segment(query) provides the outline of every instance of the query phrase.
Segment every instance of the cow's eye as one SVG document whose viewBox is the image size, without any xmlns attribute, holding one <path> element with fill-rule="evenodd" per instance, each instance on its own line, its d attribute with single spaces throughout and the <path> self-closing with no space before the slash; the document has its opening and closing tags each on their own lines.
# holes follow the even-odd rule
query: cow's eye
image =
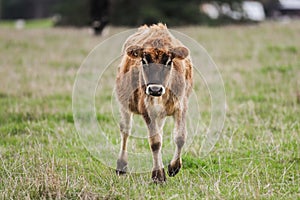
<svg viewBox="0 0 300 200">
<path fill-rule="evenodd" d="M 172 64 L 172 62 L 171 58 L 169 58 L 166 64 L 168 66 Z"/>
<path fill-rule="evenodd" d="M 150 54 L 145 54 L 144 58 L 147 62 L 148 63 L 153 63 L 153 62 L 152 58 Z"/>
<path fill-rule="evenodd" d="M 167 66 L 171 66 L 172 62 L 171 58 L 169 56 L 168 59 L 165 64 Z"/>
<path fill-rule="evenodd" d="M 152 59 L 150 54 L 148 54 L 144 53 L 144 55 L 142 59 L 142 62 L 145 66 L 145 64 L 148 65 L 149 63 L 153 63 Z"/>
<path fill-rule="evenodd" d="M 144 65 L 148 65 L 148 61 L 144 58 L 142 58 L 142 64 Z"/>
<path fill-rule="evenodd" d="M 170 66 L 172 62 L 171 58 L 167 55 L 165 53 L 162 57 L 161 62 L 160 63 L 166 66 Z"/>
</svg>

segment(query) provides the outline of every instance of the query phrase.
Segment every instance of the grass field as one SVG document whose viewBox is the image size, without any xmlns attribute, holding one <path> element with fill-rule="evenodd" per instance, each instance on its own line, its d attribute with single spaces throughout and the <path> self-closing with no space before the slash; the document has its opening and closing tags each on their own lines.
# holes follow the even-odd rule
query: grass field
<svg viewBox="0 0 300 200">
<path fill-rule="evenodd" d="M 176 177 L 168 179 L 166 184 L 156 185 L 151 183 L 150 173 L 132 174 L 122 177 L 117 177 L 114 170 L 107 167 L 91 156 L 77 136 L 73 121 L 72 106 L 72 89 L 79 66 L 91 50 L 106 37 L 92 37 L 86 29 L 34 28 L 17 31 L 8 26 L 0 28 L 0 183 L 0 199 L 175 199 L 300 199 L 300 52 L 300 20 L 284 24 L 271 22 L 253 26 L 231 26 L 214 28 L 202 27 L 187 27 L 175 29 L 192 37 L 204 46 L 217 64 L 224 80 L 227 98 L 227 115 L 222 135 L 213 151 L 207 157 L 200 157 L 196 145 L 190 147 L 183 157 L 183 168 Z M 110 28 L 110 34 L 118 33 L 126 28 Z M 110 101 L 104 98 L 100 101 Z M 202 141 L 193 141 L 197 144 Z M 110 118 L 105 118 L 109 123 Z"/>
</svg>

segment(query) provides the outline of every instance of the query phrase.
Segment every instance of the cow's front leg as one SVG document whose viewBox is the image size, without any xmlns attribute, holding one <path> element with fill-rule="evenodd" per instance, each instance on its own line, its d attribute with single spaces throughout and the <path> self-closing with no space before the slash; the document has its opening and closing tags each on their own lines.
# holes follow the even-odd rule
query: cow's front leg
<svg viewBox="0 0 300 200">
<path fill-rule="evenodd" d="M 162 137 L 160 133 L 158 133 L 150 135 L 149 140 L 150 146 L 152 151 L 153 161 L 152 178 L 155 183 L 159 183 L 167 181 L 166 180 L 166 178 L 163 164 L 162 159 L 161 149 L 162 145 Z"/>
<path fill-rule="evenodd" d="M 166 181 L 166 178 L 163 164 L 162 159 L 161 149 L 162 147 L 162 125 L 163 123 L 161 121 L 157 122 L 153 119 L 152 121 L 148 116 L 144 116 L 144 118 L 147 124 L 149 131 L 149 142 L 152 153 L 153 160 L 152 179 L 155 183 L 162 183 Z"/>
<path fill-rule="evenodd" d="M 173 132 L 175 145 L 176 145 L 175 151 L 172 159 L 169 165 L 168 166 L 168 175 L 171 176 L 171 177 L 176 175 L 179 171 L 182 166 L 181 153 L 182 149 L 186 139 L 186 132 L 187 134 L 185 120 L 186 111 L 185 110 L 183 111 L 178 111 L 176 112 L 174 117 L 175 123 L 174 131 Z"/>
<path fill-rule="evenodd" d="M 119 175 L 125 174 L 127 170 L 127 163 L 128 165 L 127 158 L 127 140 L 129 136 L 131 131 L 132 117 L 132 113 L 129 112 L 122 108 L 120 109 L 121 115 L 120 127 L 121 137 L 121 147 L 119 157 L 117 161 L 117 164 L 116 173 Z"/>
</svg>

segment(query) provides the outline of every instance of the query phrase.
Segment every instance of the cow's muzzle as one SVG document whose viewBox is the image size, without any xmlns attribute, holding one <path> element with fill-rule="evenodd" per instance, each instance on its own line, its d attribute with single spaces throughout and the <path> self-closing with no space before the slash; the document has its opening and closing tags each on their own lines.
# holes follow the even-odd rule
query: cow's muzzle
<svg viewBox="0 0 300 200">
<path fill-rule="evenodd" d="M 163 95 L 165 93 L 165 89 L 164 86 L 163 86 L 159 84 L 148 84 L 146 88 L 146 94 L 149 95 L 158 97 Z"/>
</svg>

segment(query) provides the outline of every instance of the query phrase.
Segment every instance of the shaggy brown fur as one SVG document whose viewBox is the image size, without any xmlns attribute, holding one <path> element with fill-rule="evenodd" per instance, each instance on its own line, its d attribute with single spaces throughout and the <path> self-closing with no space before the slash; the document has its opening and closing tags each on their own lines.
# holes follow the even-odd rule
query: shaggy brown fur
<svg viewBox="0 0 300 200">
<path fill-rule="evenodd" d="M 120 156 L 117 162 L 117 173 L 122 174 L 126 172 L 127 164 L 127 153 L 126 149 L 127 140 L 131 130 L 132 113 L 143 116 L 149 131 L 149 141 L 153 156 L 153 164 L 152 179 L 156 182 L 164 182 L 166 179 L 161 155 L 162 137 L 162 131 L 166 116 L 173 116 L 175 121 L 174 134 L 174 140 L 176 144 L 176 150 L 168 168 L 168 173 L 170 177 L 176 175 L 181 167 L 181 151 L 186 138 L 186 127 L 185 123 L 188 101 L 192 88 L 193 69 L 188 49 L 170 33 L 165 25 L 161 24 L 149 26 L 144 26 L 140 27 L 137 32 L 128 38 L 124 45 L 124 55 L 119 67 L 116 82 L 116 87 L 117 97 L 120 104 L 120 109 L 121 117 L 120 128 L 122 139 Z M 149 96 L 149 90 L 154 90 L 153 94 Z M 154 93 L 159 89 L 159 93 Z"/>
</svg>

